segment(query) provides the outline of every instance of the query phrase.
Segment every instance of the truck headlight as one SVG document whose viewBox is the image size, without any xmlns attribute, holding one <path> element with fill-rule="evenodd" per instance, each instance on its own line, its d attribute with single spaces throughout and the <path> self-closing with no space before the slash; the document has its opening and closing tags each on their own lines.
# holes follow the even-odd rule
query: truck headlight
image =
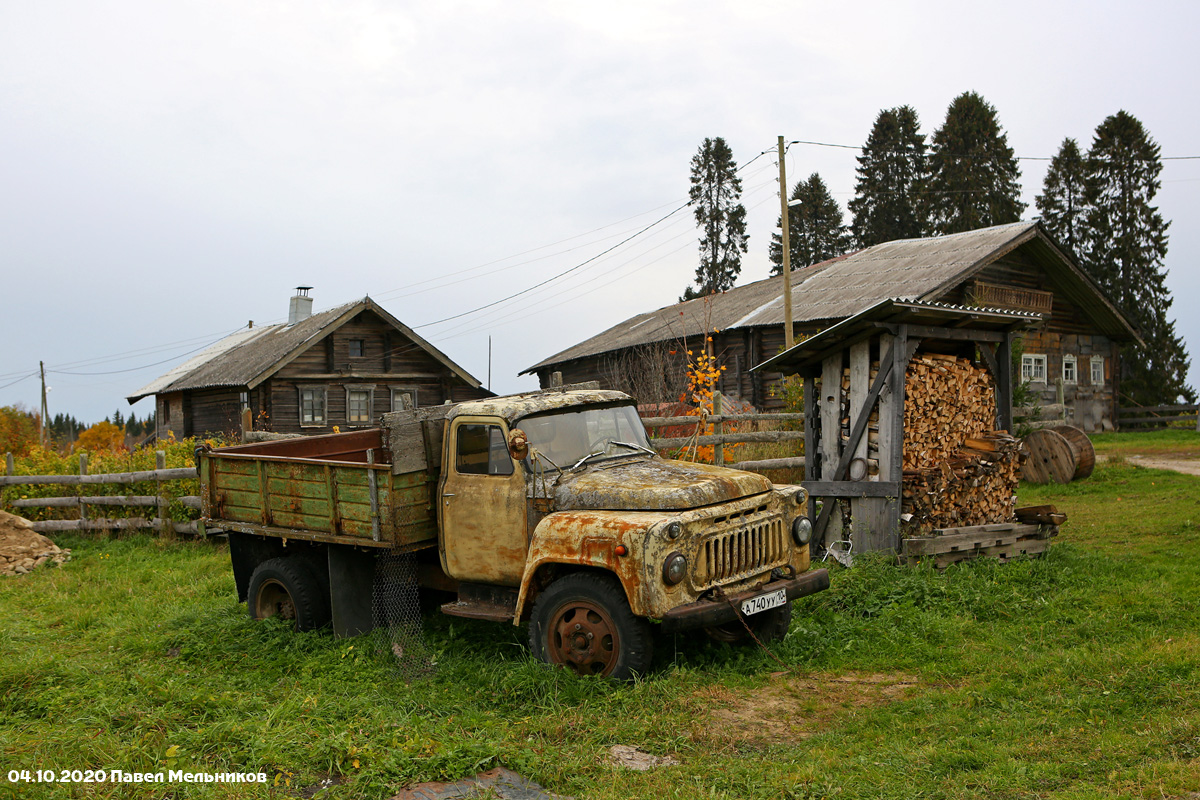
<svg viewBox="0 0 1200 800">
<path fill-rule="evenodd" d="M 663 565 L 662 574 L 663 581 L 668 585 L 675 585 L 681 582 L 685 576 L 687 563 L 686 558 L 682 553 L 676 551 L 669 554 Z"/>
<path fill-rule="evenodd" d="M 681 533 L 681 523 L 677 521 L 671 521 L 665 528 L 666 537 L 673 540 L 678 538 Z"/>
<path fill-rule="evenodd" d="M 812 535 L 812 523 L 808 517 L 797 517 L 792 524 L 792 534 L 795 541 L 798 546 L 802 546 L 808 544 Z"/>
</svg>

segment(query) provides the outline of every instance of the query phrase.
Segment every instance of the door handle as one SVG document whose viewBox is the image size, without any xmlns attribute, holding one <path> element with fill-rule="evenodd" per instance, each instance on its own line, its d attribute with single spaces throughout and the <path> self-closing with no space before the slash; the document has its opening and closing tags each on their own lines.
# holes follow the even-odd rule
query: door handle
<svg viewBox="0 0 1200 800">
<path fill-rule="evenodd" d="M 445 498 L 455 497 L 456 495 L 453 493 L 444 493 L 442 496 Z"/>
</svg>

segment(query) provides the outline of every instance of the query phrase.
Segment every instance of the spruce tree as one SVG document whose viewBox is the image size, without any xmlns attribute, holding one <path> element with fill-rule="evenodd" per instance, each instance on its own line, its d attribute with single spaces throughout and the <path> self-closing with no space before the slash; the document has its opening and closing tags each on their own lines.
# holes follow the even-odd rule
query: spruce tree
<svg viewBox="0 0 1200 800">
<path fill-rule="evenodd" d="M 789 244 L 791 265 L 793 269 L 814 264 L 845 253 L 851 245 L 841 209 L 818 174 L 814 172 L 807 181 L 797 182 L 791 195 L 794 204 L 789 204 Z M 777 275 L 782 273 L 782 232 L 773 234 L 768 255 L 772 263 L 771 275 Z"/>
<path fill-rule="evenodd" d="M 1025 206 L 1020 200 L 1019 167 L 1006 135 L 999 124 L 995 108 L 974 92 L 967 92 L 954 99 L 948 109 L 944 123 L 932 136 L 929 173 L 924 200 L 930 233 L 941 235 L 966 231 L 1018 221 Z"/>
<path fill-rule="evenodd" d="M 731 149 L 721 137 L 705 139 L 691 162 L 691 185 L 689 196 L 698 226 L 702 232 L 700 243 L 700 263 L 696 271 L 696 288 L 687 287 L 681 301 L 731 289 L 741 269 L 740 256 L 748 251 L 748 236 L 746 232 L 746 209 L 740 201 L 742 188 Z"/>
<path fill-rule="evenodd" d="M 1160 187 L 1160 149 L 1138 119 L 1121 110 L 1098 125 L 1087 159 L 1087 177 L 1085 186 L 1086 224 L 1081 239 L 1082 263 L 1141 334 L 1147 346 L 1129 345 L 1122 349 L 1121 393 L 1141 405 L 1171 404 L 1181 395 L 1194 403 L 1196 394 L 1186 382 L 1189 361 L 1182 340 L 1168 314 L 1173 301 L 1165 283 L 1169 224 L 1151 203 Z"/>
<path fill-rule="evenodd" d="M 1079 242 L 1085 218 L 1084 190 L 1087 173 L 1086 162 L 1075 139 L 1067 137 L 1063 142 L 1058 152 L 1051 161 L 1043 183 L 1043 193 L 1037 196 L 1035 201 L 1044 227 L 1058 243 L 1075 255 L 1079 249 Z"/>
<path fill-rule="evenodd" d="M 919 120 L 915 110 L 908 105 L 880 112 L 859 157 L 855 195 L 848 205 L 853 217 L 851 230 L 857 247 L 867 247 L 887 241 L 920 237 L 926 230 L 925 206 L 921 199 L 920 192 L 926 176 L 926 140 L 919 130 Z"/>
</svg>

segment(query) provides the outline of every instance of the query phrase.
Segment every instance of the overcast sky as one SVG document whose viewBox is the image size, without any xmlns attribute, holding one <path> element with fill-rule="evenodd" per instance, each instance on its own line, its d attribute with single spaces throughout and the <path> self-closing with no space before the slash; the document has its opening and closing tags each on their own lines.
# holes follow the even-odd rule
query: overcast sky
<svg viewBox="0 0 1200 800">
<path fill-rule="evenodd" d="M 39 403 L 38 361 L 46 362 L 50 413 L 69 412 L 87 423 L 130 408 L 123 398 L 195 351 L 241 326 L 281 321 L 294 286 L 312 284 L 316 311 L 369 295 L 486 383 L 490 335 L 492 390 L 507 393 L 536 385 L 517 372 L 634 314 L 673 303 L 693 277 L 698 255 L 695 221 L 683 210 L 602 258 L 596 256 L 685 202 L 691 158 L 704 137 L 724 136 L 741 165 L 774 146 L 777 137 L 860 147 L 880 109 L 912 104 L 930 135 L 955 95 L 975 90 L 994 106 L 1020 163 L 1028 218 L 1050 157 L 1068 135 L 1089 147 L 1096 124 L 1122 108 L 1142 120 L 1167 157 L 1200 156 L 1196 91 L 1200 5 L 1186 2 L 831 3 L 793 2 L 303 2 L 8 0 L 0 3 L 0 232 L 5 345 L 0 350 L 0 405 Z M 1200 386 L 1200 160 L 1165 161 L 1158 207 L 1172 224 L 1167 262 L 1176 318 L 1193 360 L 1190 383 Z M 767 248 L 778 217 L 778 165 L 770 152 L 742 172 L 751 235 L 740 284 L 767 277 Z M 853 194 L 856 150 L 793 144 L 787 157 L 789 184 L 819 171 L 843 208 Z M 565 276 L 487 310 L 433 325 L 536 285 L 587 261 Z M 148 399 L 131 408 L 140 418 L 152 409 Z"/>
</svg>

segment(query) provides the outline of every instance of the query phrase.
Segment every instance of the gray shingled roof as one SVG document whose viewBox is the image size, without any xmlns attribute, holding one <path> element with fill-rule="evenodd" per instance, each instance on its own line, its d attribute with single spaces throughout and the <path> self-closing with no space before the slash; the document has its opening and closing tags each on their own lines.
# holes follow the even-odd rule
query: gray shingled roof
<svg viewBox="0 0 1200 800">
<path fill-rule="evenodd" d="M 241 387 L 254 388 L 336 328 L 368 309 L 376 313 L 470 385 L 481 386 L 480 382 L 366 296 L 360 300 L 318 313 L 296 323 L 269 325 L 232 334 L 128 396 L 127 400 L 132 403 L 152 394 L 219 387 Z"/>
<path fill-rule="evenodd" d="M 884 243 L 838 258 L 792 272 L 793 322 L 806 323 L 833 321 L 850 317 L 886 299 L 933 301 L 976 271 L 1025 244 L 1070 299 L 1090 312 L 1101 330 L 1119 339 L 1136 336 L 1126 321 L 1092 281 L 1054 244 L 1037 222 L 1020 222 L 956 234 Z M 776 276 L 705 298 L 688 301 L 636 316 L 524 370 L 523 374 L 584 357 L 700 333 L 708 324 L 719 331 L 783 324 L 783 276 Z"/>
</svg>

